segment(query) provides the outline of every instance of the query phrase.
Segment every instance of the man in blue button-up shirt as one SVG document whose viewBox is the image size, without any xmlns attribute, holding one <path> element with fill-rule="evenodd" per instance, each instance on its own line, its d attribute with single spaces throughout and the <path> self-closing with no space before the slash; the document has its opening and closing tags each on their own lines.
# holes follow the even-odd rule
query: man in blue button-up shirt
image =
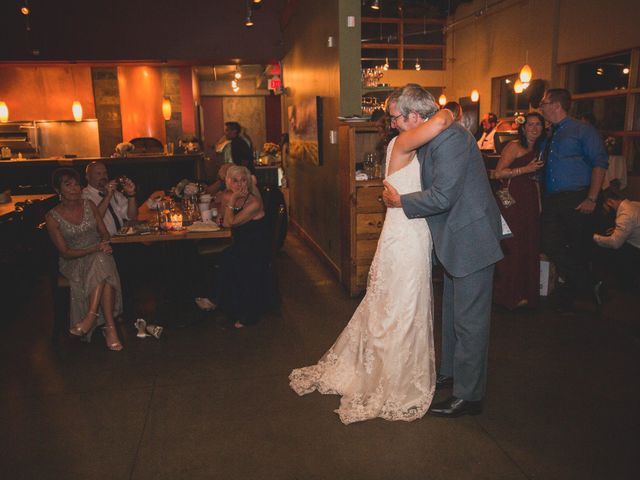
<svg viewBox="0 0 640 480">
<path fill-rule="evenodd" d="M 543 178 L 544 190 L 542 218 L 542 249 L 555 264 L 559 275 L 565 282 L 559 290 L 557 309 L 568 312 L 573 311 L 573 301 L 577 291 L 594 286 L 588 270 L 591 219 L 608 165 L 608 157 L 601 139 L 596 129 L 590 125 L 578 121 L 568 116 L 571 103 L 571 95 L 566 89 L 551 89 L 546 92 L 539 106 L 543 115 L 553 126 L 549 145 L 545 148 L 546 162 Z"/>
</svg>

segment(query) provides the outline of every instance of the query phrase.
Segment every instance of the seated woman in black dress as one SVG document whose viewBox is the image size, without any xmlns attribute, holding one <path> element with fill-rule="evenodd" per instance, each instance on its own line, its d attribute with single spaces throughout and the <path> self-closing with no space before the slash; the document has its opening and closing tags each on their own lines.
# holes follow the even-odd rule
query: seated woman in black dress
<svg viewBox="0 0 640 480">
<path fill-rule="evenodd" d="M 241 328 L 246 325 L 256 323 L 260 315 L 275 305 L 276 294 L 273 273 L 271 267 L 272 237 L 268 231 L 264 208 L 260 194 L 249 170 L 242 166 L 231 166 L 227 172 L 226 183 L 227 189 L 224 194 L 219 215 L 223 215 L 223 226 L 232 229 L 233 244 L 223 252 L 216 275 L 212 298 L 196 298 L 197 305 L 203 310 L 210 310 L 220 308 L 236 319 L 235 328 Z"/>
</svg>

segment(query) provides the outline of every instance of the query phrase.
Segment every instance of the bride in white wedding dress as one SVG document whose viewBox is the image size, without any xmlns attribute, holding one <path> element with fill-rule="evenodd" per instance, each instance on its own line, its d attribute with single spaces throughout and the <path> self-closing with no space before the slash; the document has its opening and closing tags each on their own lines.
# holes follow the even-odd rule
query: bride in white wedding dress
<svg viewBox="0 0 640 480">
<path fill-rule="evenodd" d="M 428 226 L 424 218 L 408 219 L 401 208 L 388 209 L 369 274 L 366 294 L 347 325 L 336 341 L 316 365 L 292 370 L 289 378 L 291 388 L 300 396 L 317 390 L 323 394 L 341 394 L 340 406 L 336 411 L 344 425 L 379 417 L 389 420 L 411 421 L 421 418 L 430 407 L 435 387 L 435 365 L 432 328 L 433 316 L 431 274 L 432 241 Z M 420 166 L 415 150 L 435 137 L 452 123 L 452 116 L 448 110 L 442 110 L 426 122 L 415 116 L 416 126 L 393 139 L 387 150 L 387 180 L 402 194 L 421 191 Z"/>
</svg>

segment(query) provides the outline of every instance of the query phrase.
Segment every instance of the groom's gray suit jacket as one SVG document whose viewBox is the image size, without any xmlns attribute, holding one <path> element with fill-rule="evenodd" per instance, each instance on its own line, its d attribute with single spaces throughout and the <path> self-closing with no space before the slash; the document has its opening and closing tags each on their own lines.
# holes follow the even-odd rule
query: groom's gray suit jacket
<svg viewBox="0 0 640 480">
<path fill-rule="evenodd" d="M 430 228 L 437 257 L 449 274 L 455 277 L 463 277 L 480 270 L 500 260 L 503 256 L 499 242 L 503 238 L 500 213 L 490 187 L 484 163 L 475 140 L 467 130 L 455 123 L 418 151 L 418 157 L 421 167 L 421 179 L 423 191 L 402 195 L 401 200 L 403 209 L 408 218 L 425 217 Z"/>
</svg>

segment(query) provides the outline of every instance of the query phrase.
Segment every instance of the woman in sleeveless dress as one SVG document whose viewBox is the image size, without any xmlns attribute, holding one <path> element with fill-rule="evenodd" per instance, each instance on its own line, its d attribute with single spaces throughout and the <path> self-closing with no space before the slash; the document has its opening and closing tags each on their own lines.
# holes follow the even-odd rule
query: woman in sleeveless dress
<svg viewBox="0 0 640 480">
<path fill-rule="evenodd" d="M 531 112 L 522 117 L 518 117 L 520 123 L 518 128 L 519 138 L 506 145 L 496 168 L 495 177 L 501 180 L 503 185 L 507 185 L 511 196 L 515 199 L 515 203 L 508 207 L 498 202 L 502 214 L 513 233 L 513 237 L 502 240 L 501 244 L 505 257 L 496 264 L 494 280 L 494 303 L 510 309 L 526 306 L 531 308 L 537 307 L 539 300 L 540 208 L 540 195 L 538 186 L 537 171 L 544 165 L 540 159 L 540 147 L 545 137 L 543 116 L 536 112 Z"/>
<path fill-rule="evenodd" d="M 324 394 L 336 394 L 341 396 L 340 406 L 336 411 L 344 425 L 378 417 L 389 420 L 411 421 L 421 418 L 429 408 L 435 390 L 435 365 L 432 328 L 433 317 L 431 275 L 431 238 L 428 226 L 424 219 L 408 219 L 402 209 L 388 209 L 369 274 L 367 292 L 348 324 L 333 345 L 315 365 L 293 370 L 289 377 L 291 388 L 301 396 L 316 390 Z M 454 121 L 450 111 L 442 110 L 415 129 L 404 132 L 390 143 L 387 150 L 387 180 L 402 194 L 421 190 L 420 167 L 415 150 L 435 137 Z"/>
<path fill-rule="evenodd" d="M 122 305 L 120 281 L 109 241 L 110 236 L 93 202 L 82 199 L 78 173 L 74 169 L 62 168 L 55 171 L 53 175 L 53 187 L 60 197 L 60 204 L 46 214 L 46 223 L 49 234 L 60 255 L 59 262 L 60 273 L 68 279 L 70 286 L 70 334 L 88 341 L 96 327 L 104 324 L 103 331 L 107 346 L 110 350 L 119 351 L 123 348 L 118 336 L 114 320 L 122 311 Z"/>
<path fill-rule="evenodd" d="M 272 240 L 268 226 L 262 199 L 251 172 L 245 167 L 233 165 L 227 171 L 225 183 L 227 187 L 223 196 L 220 213 L 223 217 L 223 225 L 232 229 L 233 244 L 224 250 L 218 263 L 212 296 L 208 298 L 196 297 L 195 302 L 203 310 L 213 310 L 219 307 L 235 319 L 235 327 L 239 328 L 256 323 L 261 315 L 277 304 L 277 296 L 271 262 Z"/>
</svg>

